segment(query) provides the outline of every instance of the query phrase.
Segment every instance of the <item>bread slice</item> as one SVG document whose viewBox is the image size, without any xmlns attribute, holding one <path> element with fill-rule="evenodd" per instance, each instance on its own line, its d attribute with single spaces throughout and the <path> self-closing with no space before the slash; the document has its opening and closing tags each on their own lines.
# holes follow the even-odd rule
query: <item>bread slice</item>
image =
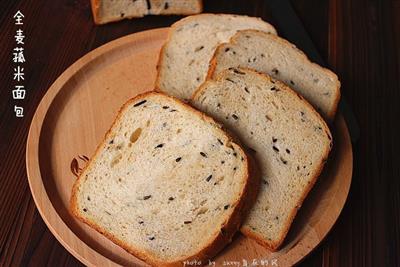
<svg viewBox="0 0 400 267">
<path fill-rule="evenodd" d="M 202 4 L 202 0 L 91 0 L 92 10 L 94 18 L 96 24 L 103 24 L 128 18 L 142 17 L 146 15 L 170 15 L 175 14 L 184 15 L 188 15 L 201 13 L 203 8 Z"/>
<path fill-rule="evenodd" d="M 196 259 L 200 261 L 213 256 L 231 240 L 233 234 L 238 230 L 250 199 L 255 195 L 258 185 L 250 178 L 248 160 L 242 149 L 209 117 L 173 98 L 160 93 L 151 92 L 135 97 L 123 106 L 111 128 L 74 185 L 71 200 L 71 210 L 74 215 L 134 255 L 155 266 L 182 266 L 184 261 Z"/>
<path fill-rule="evenodd" d="M 324 121 L 316 111 L 298 94 L 280 82 L 251 70 L 231 68 L 220 73 L 215 80 L 211 80 L 204 83 L 195 94 L 192 101 L 194 106 L 224 123 L 226 127 L 239 137 L 254 155 L 260 168 L 262 183 L 256 203 L 240 230 L 246 235 L 254 238 L 262 244 L 274 250 L 280 246 L 284 239 L 298 209 L 319 175 L 328 156 L 332 143 L 332 138 L 329 129 Z"/>
<path fill-rule="evenodd" d="M 233 36 L 230 42 L 222 44 L 217 48 L 212 61 L 209 73 L 209 78 L 213 78 L 226 69 L 232 67 L 247 67 L 269 75 L 276 79 L 282 81 L 306 98 L 328 121 L 332 121 L 334 117 L 340 97 L 340 83 L 337 76 L 329 70 L 309 61 L 303 52 L 287 41 L 277 36 L 254 30 L 245 30 L 239 32 Z"/>
<path fill-rule="evenodd" d="M 258 18 L 244 16 L 220 14 L 201 14 L 185 18 L 172 25 L 168 39 L 160 54 L 158 69 L 158 75 L 156 85 L 157 89 L 184 100 L 188 101 L 199 85 L 205 81 L 209 67 L 209 63 L 213 55 L 218 44 L 228 41 L 237 31 L 250 28 L 276 34 L 275 29 L 269 24 Z"/>
</svg>

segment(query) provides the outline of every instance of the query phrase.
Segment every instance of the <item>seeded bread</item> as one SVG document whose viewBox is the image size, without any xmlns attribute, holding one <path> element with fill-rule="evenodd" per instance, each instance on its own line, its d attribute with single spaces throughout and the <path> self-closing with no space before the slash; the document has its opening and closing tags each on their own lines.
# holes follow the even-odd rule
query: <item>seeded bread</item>
<svg viewBox="0 0 400 267">
<path fill-rule="evenodd" d="M 103 24 L 128 18 L 142 17 L 146 15 L 170 15 L 174 14 L 187 15 L 202 13 L 202 0 L 129 0 L 91 0 L 92 10 L 94 18 L 96 24 Z"/>
<path fill-rule="evenodd" d="M 276 34 L 275 29 L 269 24 L 258 18 L 244 16 L 220 14 L 201 14 L 185 18 L 172 25 L 168 39 L 160 54 L 158 68 L 158 75 L 156 85 L 157 89 L 186 101 L 190 98 L 199 85 L 205 81 L 209 67 L 209 63 L 213 55 L 218 44 L 229 41 L 230 37 L 235 34 L 238 30 L 249 29 L 255 29 L 271 33 Z"/>
<path fill-rule="evenodd" d="M 250 177 L 249 162 L 243 150 L 209 117 L 173 98 L 160 93 L 151 92 L 136 97 L 124 105 L 111 128 L 74 185 L 71 200 L 71 210 L 74 215 L 134 255 L 155 266 L 181 266 L 185 260 L 202 260 L 212 257 L 227 244 L 238 229 L 252 198 L 256 195 L 258 184 Z"/>
<path fill-rule="evenodd" d="M 246 235 L 256 239 L 257 241 L 273 250 L 277 249 L 283 241 L 298 209 L 319 175 L 328 156 L 332 143 L 332 138 L 329 129 L 324 121 L 316 111 L 299 95 L 282 83 L 271 78 L 248 69 L 241 69 L 231 68 L 220 73 L 215 80 L 210 80 L 204 83 L 195 94 L 192 100 L 193 105 L 207 114 L 224 123 L 226 127 L 239 137 L 254 155 L 260 168 L 262 181 L 259 196 L 241 230 Z"/>
<path fill-rule="evenodd" d="M 209 78 L 215 77 L 224 70 L 231 67 L 248 67 L 269 75 L 276 79 L 282 81 L 306 98 L 328 121 L 332 121 L 336 112 L 338 102 L 340 98 L 340 83 L 336 75 L 329 70 L 309 61 L 303 52 L 287 41 L 277 36 L 254 30 L 245 30 L 239 32 L 233 36 L 230 42 L 222 44 L 217 48 L 212 61 L 209 73 Z"/>
</svg>

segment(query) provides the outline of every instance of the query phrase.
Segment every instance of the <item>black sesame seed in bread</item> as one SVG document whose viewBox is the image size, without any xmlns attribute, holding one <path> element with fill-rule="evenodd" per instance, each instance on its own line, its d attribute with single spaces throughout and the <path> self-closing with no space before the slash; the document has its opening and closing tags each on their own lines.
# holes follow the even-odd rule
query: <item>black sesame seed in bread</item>
<svg viewBox="0 0 400 267">
<path fill-rule="evenodd" d="M 328 127 L 320 115 L 298 94 L 280 82 L 275 80 L 270 77 L 248 69 L 232 68 L 221 72 L 212 80 L 207 81 L 197 90 L 192 99 L 193 105 L 222 123 L 231 131 L 240 138 L 254 156 L 260 169 L 262 181 L 260 191 L 256 203 L 240 230 L 246 235 L 254 238 L 262 244 L 274 250 L 280 246 L 284 239 L 298 209 L 319 175 L 328 156 L 331 146 L 332 138 Z"/>
<path fill-rule="evenodd" d="M 329 70 L 309 61 L 303 52 L 298 49 L 292 44 L 278 36 L 255 30 L 243 30 L 234 35 L 229 43 L 221 44 L 217 49 L 211 61 L 208 77 L 213 78 L 217 76 L 221 72 L 231 67 L 243 67 L 250 68 L 269 75 L 274 78 L 283 82 L 306 98 L 323 116 L 328 121 L 333 121 L 340 97 L 340 83 L 337 76 Z"/>
<path fill-rule="evenodd" d="M 238 30 L 249 29 L 255 29 L 271 33 L 276 35 L 276 30 L 269 24 L 258 18 L 245 16 L 222 14 L 201 14 L 185 18 L 173 24 L 170 30 L 169 37 L 160 54 L 158 68 L 158 75 L 156 83 L 157 89 L 166 93 L 184 100 L 189 100 L 192 95 L 199 85 L 205 81 L 209 67 L 209 63 L 217 46 L 221 43 L 229 41 L 230 37 L 235 34 Z"/>
<path fill-rule="evenodd" d="M 209 117 L 174 98 L 159 93 L 151 92 L 136 97 L 125 104 L 102 142 L 74 185 L 71 200 L 71 210 L 74 215 L 134 255 L 155 266 L 181 266 L 185 260 L 203 260 L 214 256 L 230 241 L 234 233 L 238 230 L 248 208 L 248 203 L 256 194 L 258 186 L 250 176 L 251 170 L 247 156 L 239 146 Z"/>
</svg>

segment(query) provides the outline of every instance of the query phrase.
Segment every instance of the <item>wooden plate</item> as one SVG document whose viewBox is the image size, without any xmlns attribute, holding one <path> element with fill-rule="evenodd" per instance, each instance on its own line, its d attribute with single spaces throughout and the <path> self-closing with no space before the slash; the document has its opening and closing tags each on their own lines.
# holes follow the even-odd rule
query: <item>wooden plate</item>
<svg viewBox="0 0 400 267">
<path fill-rule="evenodd" d="M 133 34 L 111 42 L 89 53 L 75 63 L 62 74 L 50 88 L 39 105 L 32 122 L 28 138 L 26 159 L 29 184 L 37 207 L 46 224 L 63 246 L 83 263 L 90 266 L 109 266 L 122 265 L 141 266 L 145 264 L 84 224 L 74 219 L 68 211 L 68 206 L 71 190 L 75 177 L 71 172 L 71 163 L 75 157 L 77 163 L 83 166 L 84 161 L 79 159 L 79 155 L 91 156 L 96 146 L 109 127 L 121 105 L 131 97 L 153 88 L 156 72 L 155 68 L 159 51 L 166 37 L 167 28 Z M 273 253 L 238 233 L 233 242 L 215 259 L 217 266 L 238 263 L 243 266 L 245 262 L 252 263 L 257 260 L 260 266 L 272 266 L 277 263 L 281 266 L 288 266 L 299 262 L 319 244 L 329 231 L 337 219 L 348 195 L 352 174 L 352 149 L 347 128 L 342 116 L 339 114 L 334 126 L 334 148 L 326 168 L 300 210 L 292 226 L 284 245 L 278 252 Z"/>
</svg>

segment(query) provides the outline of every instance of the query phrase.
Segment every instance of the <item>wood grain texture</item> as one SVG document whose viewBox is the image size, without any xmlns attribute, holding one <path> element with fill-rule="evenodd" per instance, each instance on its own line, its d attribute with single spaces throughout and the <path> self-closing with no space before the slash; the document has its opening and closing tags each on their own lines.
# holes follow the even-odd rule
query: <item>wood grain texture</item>
<svg viewBox="0 0 400 267">
<path fill-rule="evenodd" d="M 341 78 L 343 95 L 347 98 L 355 112 L 361 127 L 361 138 L 354 148 L 354 174 L 350 195 L 344 210 L 334 228 L 319 248 L 303 262 L 300 266 L 400 266 L 400 153 L 400 129 L 398 122 L 400 115 L 400 83 L 400 5 L 398 0 L 297 0 L 293 3 L 322 55 Z M 58 243 L 46 227 L 37 212 L 28 188 L 24 159 L 26 139 L 29 125 L 36 107 L 47 89 L 66 68 L 89 51 L 107 42 L 127 34 L 151 28 L 167 26 L 180 17 L 151 17 L 97 27 L 93 25 L 88 1 L 84 0 L 0 1 L 0 76 L 2 80 L 0 96 L 0 266 L 78 266 L 82 265 Z M 27 59 L 25 84 L 28 88 L 27 99 L 23 101 L 26 115 L 21 119 L 16 119 L 12 110 L 14 103 L 11 97 L 12 76 L 11 51 L 14 46 L 13 36 L 15 30 L 11 18 L 17 9 L 21 9 L 26 16 L 26 55 Z M 212 12 L 229 12 L 261 16 L 268 20 L 270 15 L 263 0 L 205 0 L 205 10 Z"/>
</svg>

